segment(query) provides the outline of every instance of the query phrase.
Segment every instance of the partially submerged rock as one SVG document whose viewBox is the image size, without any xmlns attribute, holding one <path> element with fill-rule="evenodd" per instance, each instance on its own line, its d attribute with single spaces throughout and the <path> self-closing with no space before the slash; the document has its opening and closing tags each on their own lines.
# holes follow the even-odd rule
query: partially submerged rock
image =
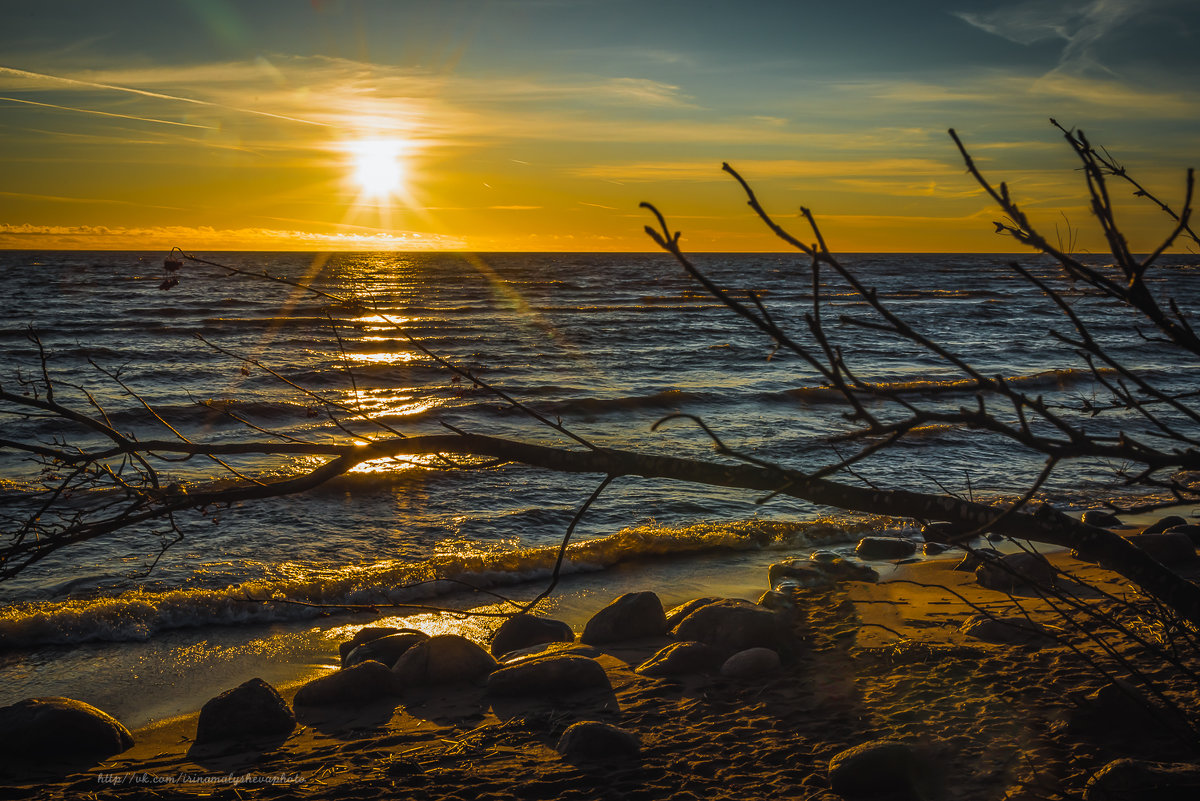
<svg viewBox="0 0 1200 801">
<path fill-rule="evenodd" d="M 864 560 L 888 560 L 905 558 L 914 554 L 917 546 L 914 541 L 898 537 L 870 536 L 860 539 L 855 549 L 855 555 Z"/>
<path fill-rule="evenodd" d="M 598 644 L 631 640 L 664 635 L 667 630 L 665 613 L 660 600 L 654 592 L 636 592 L 625 594 L 615 599 L 607 606 L 595 613 L 586 624 L 580 640 L 587 644 Z"/>
<path fill-rule="evenodd" d="M 487 692 L 498 695 L 539 695 L 565 693 L 594 689 L 611 690 L 611 685 L 603 667 L 594 659 L 576 655 L 555 655 L 519 661 L 515 664 L 503 666 L 489 675 L 487 681 Z"/>
<path fill-rule="evenodd" d="M 555 642 L 573 642 L 576 636 L 570 626 L 561 621 L 527 614 L 519 614 L 507 619 L 494 633 L 490 648 L 492 654 L 498 657 L 513 651 L 541 644 Z"/>
<path fill-rule="evenodd" d="M 413 646 L 402 655 L 392 669 L 398 687 L 471 682 L 478 681 L 496 669 L 499 665 L 494 658 L 475 643 L 459 635 L 449 634 L 431 637 Z"/>
<path fill-rule="evenodd" d="M 201 744 L 217 740 L 238 739 L 289 734 L 296 725 L 295 717 L 287 703 L 272 686 L 260 678 L 254 678 L 209 700 L 201 709 L 198 721 L 195 742 Z"/>
<path fill-rule="evenodd" d="M 371 701 L 396 692 L 396 680 L 392 670 L 382 663 L 374 661 L 364 661 L 353 666 L 336 671 L 312 680 L 301 687 L 294 697 L 294 702 L 297 706 L 340 705 L 353 705 Z"/>
<path fill-rule="evenodd" d="M 742 600 L 725 599 L 699 607 L 680 622 L 672 633 L 675 639 L 695 641 L 705 643 L 723 652 L 730 653 L 756 647 L 765 647 L 779 650 L 787 641 L 785 620 L 773 611 Z"/>
<path fill-rule="evenodd" d="M 565 757 L 573 759 L 605 759 L 634 757 L 640 753 L 640 740 L 636 734 L 613 725 L 597 721 L 582 721 L 571 725 L 565 730 L 556 746 L 556 750 Z"/>
<path fill-rule="evenodd" d="M 635 668 L 635 672 L 641 675 L 656 677 L 661 677 L 703 672 L 716 667 L 720 662 L 720 652 L 709 644 L 695 641 L 675 642 L 661 649 L 644 662 Z"/>
<path fill-rule="evenodd" d="M 0 753 L 17 756 L 37 763 L 74 761 L 82 759 L 99 759 L 122 752 L 133 745 L 133 738 L 126 727 L 110 715 L 84 702 L 62 697 L 42 697 L 26 699 L 0 709 Z"/>
</svg>

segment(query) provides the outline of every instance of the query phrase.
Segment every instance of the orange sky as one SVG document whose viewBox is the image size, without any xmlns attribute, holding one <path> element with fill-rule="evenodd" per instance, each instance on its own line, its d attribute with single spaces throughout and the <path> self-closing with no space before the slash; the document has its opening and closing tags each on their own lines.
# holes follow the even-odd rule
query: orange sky
<svg viewBox="0 0 1200 801">
<path fill-rule="evenodd" d="M 1047 120 L 1052 115 L 1103 142 L 1156 192 L 1177 205 L 1200 138 L 1197 68 L 1186 40 L 1200 25 L 1195 6 L 1171 0 L 872 3 L 870 16 L 794 3 L 625 3 L 461 0 L 457 2 L 138 2 L 84 5 L 50 0 L 13 17 L 0 37 L 0 171 L 0 248 L 184 250 L 650 250 L 640 201 L 656 203 L 692 251 L 782 250 L 751 215 L 736 184 L 719 169 L 727 160 L 751 180 L 765 205 L 809 240 L 795 213 L 802 204 L 815 210 L 829 245 L 837 251 L 1012 251 L 1014 245 L 994 233 L 995 212 L 965 172 L 945 129 L 957 127 L 989 176 L 1006 181 L 1045 233 L 1100 248 L 1069 150 Z M 1162 215 L 1130 198 L 1123 221 L 1136 249 L 1151 249 L 1170 227 Z"/>
</svg>

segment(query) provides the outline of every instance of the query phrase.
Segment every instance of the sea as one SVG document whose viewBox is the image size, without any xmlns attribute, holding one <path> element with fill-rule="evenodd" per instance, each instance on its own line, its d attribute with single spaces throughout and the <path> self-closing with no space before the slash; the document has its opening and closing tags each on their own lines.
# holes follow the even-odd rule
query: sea
<svg viewBox="0 0 1200 801">
<path fill-rule="evenodd" d="M 815 471 L 858 453 L 847 408 L 810 365 L 716 301 L 667 254 L 493 253 L 196 253 L 206 261 L 313 287 L 325 294 L 191 260 L 168 272 L 164 253 L 0 251 L 0 387 L 42 398 L 48 376 L 57 403 L 100 420 L 130 439 L 205 442 L 339 442 L 464 431 L 573 449 L 583 447 L 540 417 L 595 445 L 729 463 L 738 458 L 716 452 L 714 435 L 739 457 Z M 136 525 L 60 549 L 0 583 L 0 706 L 28 697 L 62 695 L 93 703 L 135 728 L 195 711 L 209 698 L 256 675 L 284 687 L 337 667 L 337 644 L 363 625 L 392 624 L 485 638 L 498 619 L 458 614 L 452 610 L 504 611 L 546 589 L 567 527 L 578 517 L 558 585 L 539 610 L 576 624 L 623 591 L 653 589 L 670 605 L 705 594 L 758 598 L 771 563 L 824 549 L 847 553 L 867 533 L 917 533 L 920 522 L 855 514 L 785 496 L 659 480 L 618 478 L 580 515 L 603 476 L 560 473 L 509 463 L 423 457 L 369 462 L 306 493 L 179 514 L 175 527 Z M 1194 388 L 1194 363 L 1155 338 L 1144 322 L 1068 283 L 1045 257 L 1026 254 L 854 254 L 842 260 L 898 317 L 985 374 L 1004 378 L 1101 434 L 1122 428 L 1150 438 L 1157 433 L 1133 411 L 1107 408 L 1109 395 L 1068 339 L 1075 334 L 1060 308 L 1011 268 L 1013 260 L 1062 285 L 1065 299 L 1114 357 L 1167 390 Z M 816 286 L 806 260 L 793 254 L 697 254 L 694 264 L 744 303 L 758 302 L 799 341 L 812 343 L 809 324 L 819 312 L 829 343 L 859 379 L 890 384 L 910 404 L 956 408 L 977 403 L 962 374 L 944 359 L 877 327 L 880 319 L 852 288 L 825 269 Z M 946 426 L 927 426 L 833 477 L 851 483 L 950 493 L 991 503 L 1020 497 L 1042 469 L 1044 459 L 998 437 Z M 329 457 L 287 454 L 150 459 L 163 484 L 184 492 L 301 476 Z M 1133 506 L 1159 496 L 1128 486 L 1129 465 L 1088 461 L 1058 467 L 1037 497 L 1073 513 L 1111 500 Z M 8 545 L 24 519 L 42 512 L 40 489 L 64 473 L 11 446 L 0 446 L 0 537 Z M 0 440 L 96 450 L 108 442 L 85 426 L 4 406 Z M 1150 273 L 1150 287 L 1189 313 L 1200 305 L 1200 270 L 1196 256 L 1177 254 Z M 112 496 L 97 488 L 53 501 L 67 514 Z M 137 465 L 113 465 L 125 480 L 137 481 Z M 896 410 L 874 403 L 872 410 L 886 418 Z"/>
</svg>

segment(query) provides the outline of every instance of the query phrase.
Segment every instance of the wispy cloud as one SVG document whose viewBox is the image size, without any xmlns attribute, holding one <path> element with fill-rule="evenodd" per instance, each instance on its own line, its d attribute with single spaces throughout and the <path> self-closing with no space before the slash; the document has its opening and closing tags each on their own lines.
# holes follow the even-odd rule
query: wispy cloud
<svg viewBox="0 0 1200 801">
<path fill-rule="evenodd" d="M 977 28 L 1020 44 L 1028 45 L 1043 41 L 1059 39 L 1064 43 L 1059 62 L 1059 70 L 1077 72 L 1092 69 L 1108 71 L 1097 54 L 1104 40 L 1136 16 L 1156 7 L 1171 5 L 1171 0 L 1026 0 L 1015 4 L 1007 3 L 993 11 L 981 13 L 958 12 L 956 16 Z"/>
<path fill-rule="evenodd" d="M 430 250 L 463 249 L 466 243 L 460 238 L 438 234 L 412 231 L 367 233 L 317 233 L 306 231 L 258 228 L 220 229 L 208 227 L 166 226 L 158 227 L 61 226 L 0 224 L 0 248 L 39 249 L 110 249 L 155 250 L 178 246 L 191 250 L 272 250 L 305 248 L 334 251 L 409 250 Z"/>
<path fill-rule="evenodd" d="M 816 160 L 742 160 L 732 166 L 749 179 L 756 175 L 774 178 L 820 178 L 856 176 L 923 175 L 942 175 L 948 171 L 947 163 L 931 159 L 914 158 L 848 160 L 844 159 Z M 728 181 L 729 177 L 717 162 L 688 161 L 684 162 L 642 162 L 625 164 L 595 165 L 574 170 L 576 175 L 586 177 L 627 182 L 695 181 L 699 180 Z"/>
<path fill-rule="evenodd" d="M 0 96 L 0 101 L 4 101 L 60 110 L 116 118 L 167 125 L 212 130 L 217 130 L 216 126 L 211 126 L 131 115 L 52 104 L 16 98 Z"/>
</svg>

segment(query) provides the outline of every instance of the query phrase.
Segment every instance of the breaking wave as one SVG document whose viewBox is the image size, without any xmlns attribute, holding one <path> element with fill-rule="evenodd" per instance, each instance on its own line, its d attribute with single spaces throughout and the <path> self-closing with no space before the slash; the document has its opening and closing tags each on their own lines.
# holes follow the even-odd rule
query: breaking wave
<svg viewBox="0 0 1200 801">
<path fill-rule="evenodd" d="M 506 587 L 547 579 L 552 573 L 558 553 L 557 545 L 512 550 L 450 553 L 417 562 L 388 561 L 337 569 L 282 565 L 281 576 L 213 589 L 136 590 L 111 597 L 25 603 L 7 607 L 0 616 L 0 649 L 16 649 L 50 645 L 75 645 L 91 642 L 142 641 L 169 630 L 194 627 L 254 624 L 313 618 L 328 613 L 329 607 L 422 604 L 447 595 Z M 563 574 L 601 571 L 623 563 L 649 559 L 676 558 L 726 551 L 803 548 L 852 540 L 865 529 L 882 525 L 877 521 L 781 521 L 749 520 L 726 523 L 708 523 L 676 528 L 653 525 L 631 526 L 611 535 L 569 545 L 563 565 Z"/>
</svg>

